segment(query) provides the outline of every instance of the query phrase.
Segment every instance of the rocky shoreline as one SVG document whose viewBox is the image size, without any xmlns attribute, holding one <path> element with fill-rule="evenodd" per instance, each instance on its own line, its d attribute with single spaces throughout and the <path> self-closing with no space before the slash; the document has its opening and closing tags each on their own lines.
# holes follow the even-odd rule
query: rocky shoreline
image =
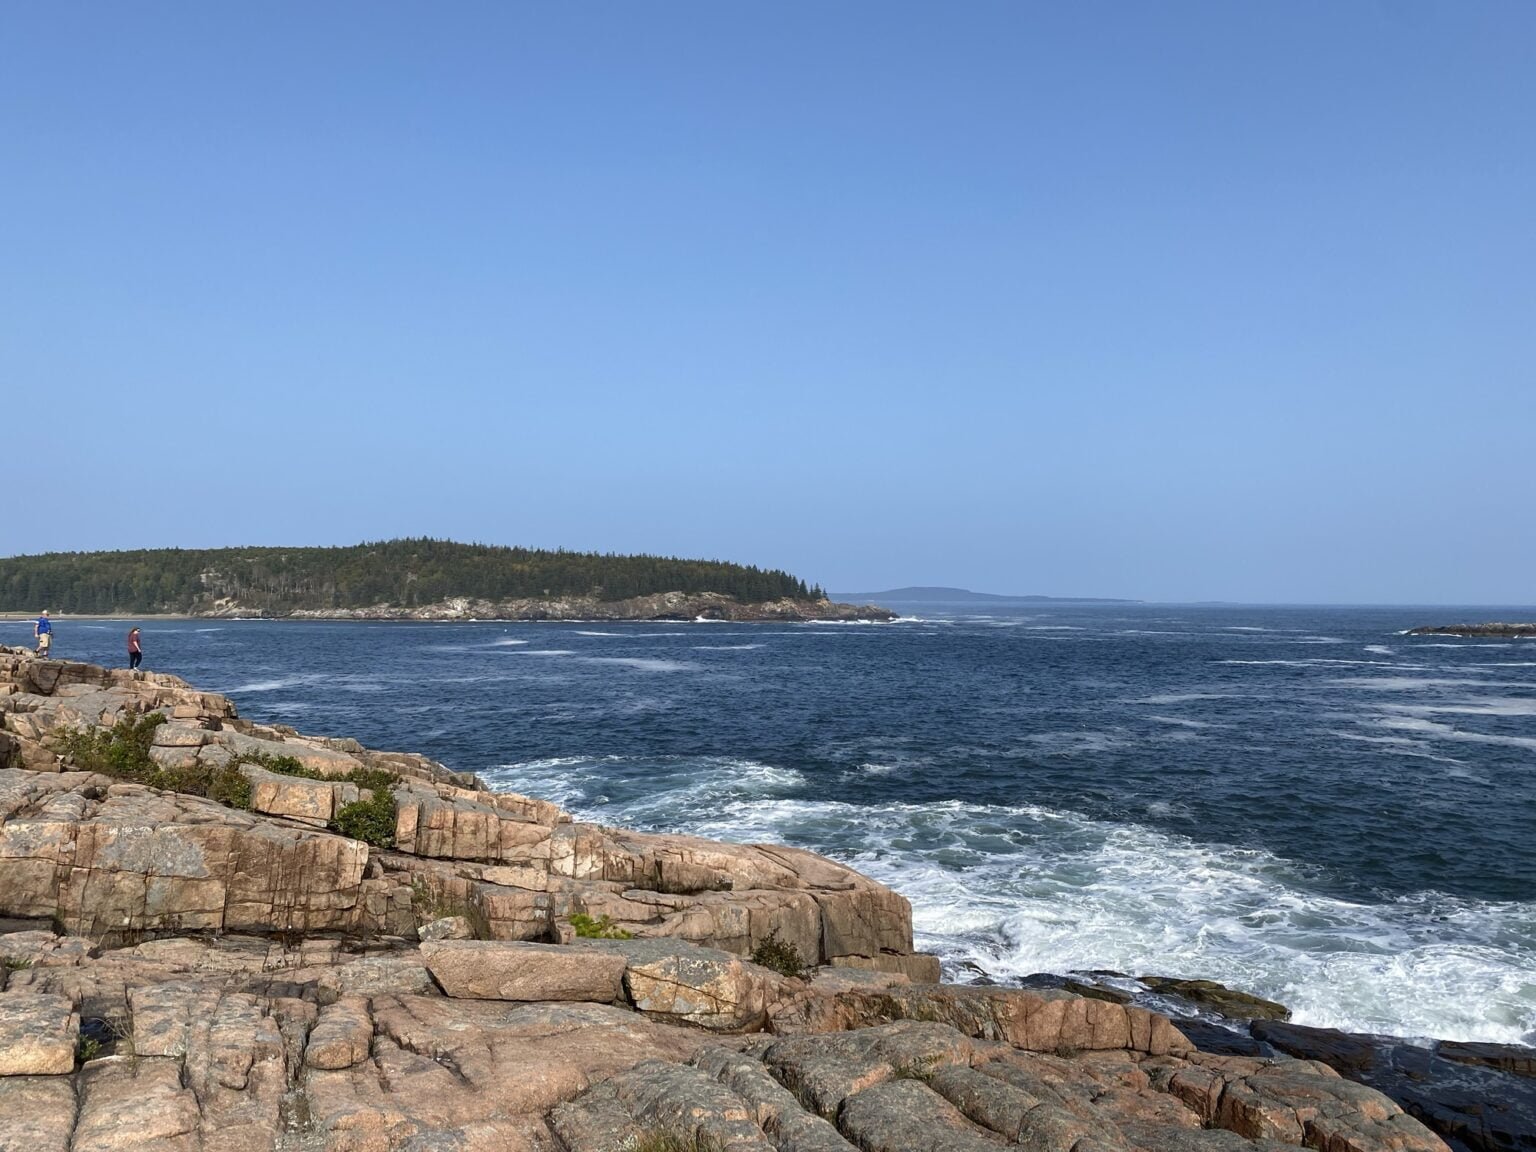
<svg viewBox="0 0 1536 1152">
<path fill-rule="evenodd" d="M 363 608 L 325 609 L 298 609 L 281 614 L 263 612 L 230 599 L 217 600 L 211 608 L 194 614 L 204 618 L 251 618 L 428 621 L 556 621 L 579 622 L 664 621 L 797 622 L 890 622 L 899 614 L 878 606 L 837 603 L 827 600 L 785 599 L 747 604 L 718 593 L 669 592 L 608 602 L 593 597 L 493 600 L 454 598 L 426 605 L 406 607 L 386 603 Z"/>
<path fill-rule="evenodd" d="M 1536 623 L 1515 623 L 1492 622 L 1488 623 L 1457 624 L 1416 627 L 1407 631 L 1406 635 L 1443 635 L 1469 637 L 1488 637 L 1509 638 L 1536 637 Z"/>
<path fill-rule="evenodd" d="M 1346 1079 L 1322 1060 L 1202 1051 L 1162 1013 L 1069 989 L 940 984 L 937 959 L 913 950 L 910 905 L 899 894 L 831 860 L 791 848 L 634 833 L 580 822 L 539 799 L 495 792 L 426 758 L 245 721 L 230 701 L 161 674 L 108 670 L 0 649 L 0 1151 L 9 1152 L 225 1151 L 511 1152 L 770 1152 L 982 1152 L 1015 1143 L 1045 1152 L 1273 1152 L 1296 1145 L 1332 1152 L 1438 1152 L 1448 1145 L 1377 1089 Z"/>
</svg>

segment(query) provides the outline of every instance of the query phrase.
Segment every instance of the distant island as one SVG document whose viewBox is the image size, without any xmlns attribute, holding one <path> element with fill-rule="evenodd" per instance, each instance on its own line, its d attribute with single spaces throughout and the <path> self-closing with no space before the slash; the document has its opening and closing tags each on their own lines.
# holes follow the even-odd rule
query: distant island
<svg viewBox="0 0 1536 1152">
<path fill-rule="evenodd" d="M 780 570 L 717 561 L 488 546 L 422 538 L 393 540 L 342 547 L 185 549 L 58 553 L 0 559 L 0 612 L 90 615 L 439 620 L 466 619 L 529 620 L 717 619 L 726 620 L 889 620 L 895 613 L 871 605 L 833 604 L 819 588 Z"/>
<path fill-rule="evenodd" d="M 1407 635 L 1444 635 L 1468 637 L 1531 637 L 1536 638 L 1536 622 L 1528 623 L 1514 623 L 1493 622 L 1485 623 L 1455 624 L 1417 627 L 1407 631 Z"/>
<path fill-rule="evenodd" d="M 1009 595 L 975 592 L 959 588 L 936 586 L 912 586 L 877 592 L 855 593 L 833 593 L 835 599 L 877 604 L 887 601 L 906 603 L 1059 603 L 1080 603 L 1129 604 L 1142 602 L 1137 600 L 1108 598 L 1078 597 L 1063 597 L 1040 595 Z"/>
</svg>

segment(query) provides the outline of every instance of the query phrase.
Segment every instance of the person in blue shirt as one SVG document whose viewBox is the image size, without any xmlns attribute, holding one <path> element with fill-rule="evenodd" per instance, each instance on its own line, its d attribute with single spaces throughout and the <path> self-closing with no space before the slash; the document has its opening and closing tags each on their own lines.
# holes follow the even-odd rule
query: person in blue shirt
<svg viewBox="0 0 1536 1152">
<path fill-rule="evenodd" d="M 34 626 L 34 633 L 37 643 L 36 655 L 45 659 L 49 656 L 51 648 L 52 627 L 48 612 L 45 608 Z"/>
</svg>

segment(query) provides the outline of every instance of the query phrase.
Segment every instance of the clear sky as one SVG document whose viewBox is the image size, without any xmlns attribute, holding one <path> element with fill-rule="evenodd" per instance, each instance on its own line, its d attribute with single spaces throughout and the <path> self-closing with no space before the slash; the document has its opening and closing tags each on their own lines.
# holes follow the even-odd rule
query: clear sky
<svg viewBox="0 0 1536 1152">
<path fill-rule="evenodd" d="M 0 555 L 60 549 L 344 542 L 400 535 L 728 558 L 781 567 L 838 590 L 939 582 L 998 592 L 1275 601 L 1533 603 L 1536 586 L 1536 3 L 1178 3 L 622 3 L 23 4 L 0 8 L 0 394 L 7 478 Z"/>
</svg>

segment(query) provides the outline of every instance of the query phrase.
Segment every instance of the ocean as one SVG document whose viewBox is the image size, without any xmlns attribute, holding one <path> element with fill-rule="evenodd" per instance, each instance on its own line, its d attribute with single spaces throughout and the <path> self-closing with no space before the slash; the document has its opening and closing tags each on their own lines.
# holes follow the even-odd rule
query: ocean
<svg viewBox="0 0 1536 1152">
<path fill-rule="evenodd" d="M 1536 1043 L 1536 641 L 1408 637 L 1405 628 L 1456 619 L 1536 619 L 1536 609 L 1030 605 L 916 609 L 896 624 L 587 624 L 142 621 L 146 665 L 231 696 L 249 718 L 426 754 L 499 787 L 553 799 L 581 818 L 622 826 L 802 846 L 846 862 L 894 887 L 912 900 L 919 947 L 939 953 L 951 977 L 1007 981 L 1035 973 L 1097 970 L 1208 978 L 1286 1003 L 1299 1023 L 1412 1037 Z M 55 654 L 120 665 L 130 622 L 58 621 Z M 30 625 L 0 622 L 0 643 L 30 643 Z"/>
</svg>

